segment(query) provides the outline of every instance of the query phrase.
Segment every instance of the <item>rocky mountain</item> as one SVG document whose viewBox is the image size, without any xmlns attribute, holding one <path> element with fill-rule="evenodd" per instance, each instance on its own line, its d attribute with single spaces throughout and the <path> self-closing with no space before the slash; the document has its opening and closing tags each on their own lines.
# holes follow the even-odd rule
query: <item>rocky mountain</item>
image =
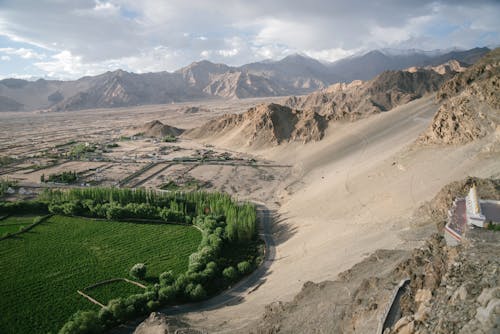
<svg viewBox="0 0 500 334">
<path fill-rule="evenodd" d="M 402 70 L 414 66 L 418 67 L 435 66 L 442 64 L 453 59 L 465 64 L 473 64 L 490 50 L 487 48 L 474 48 L 474 49 L 463 51 L 454 51 L 443 53 L 431 53 L 415 50 L 408 52 L 393 53 L 382 50 L 375 50 L 359 56 L 344 58 L 329 65 L 329 70 L 343 82 L 349 82 L 355 80 L 369 80 L 385 70 Z"/>
<path fill-rule="evenodd" d="M 194 138 L 215 138 L 226 137 L 231 139 L 230 146 L 246 146 L 261 147 L 295 141 L 307 142 L 321 140 L 329 121 L 342 120 L 355 120 L 376 113 L 387 111 L 438 90 L 442 83 L 456 74 L 453 68 L 464 70 L 460 62 L 456 62 L 428 68 L 413 68 L 409 70 L 397 71 L 387 71 L 368 81 L 356 80 L 348 84 L 338 83 L 304 96 L 292 96 L 285 101 L 284 105 L 272 104 L 264 104 L 250 109 L 242 114 L 225 115 L 210 121 L 200 127 L 187 131 L 186 136 Z"/>
<path fill-rule="evenodd" d="M 438 73 L 437 69 L 414 68 L 402 71 L 386 71 L 369 81 L 356 80 L 348 84 L 340 83 L 335 84 L 306 96 L 289 98 L 284 104 L 290 107 L 298 109 L 311 110 L 331 120 L 347 119 L 351 120 L 359 118 L 369 114 L 387 111 L 397 106 L 405 104 L 426 94 L 436 91 L 442 83 L 457 73 L 448 66 L 446 71 L 441 67 L 443 74 Z"/>
<path fill-rule="evenodd" d="M 234 138 L 233 145 L 242 145 L 256 147 L 265 147 L 271 145 L 278 145 L 284 142 L 289 142 L 296 141 L 303 142 L 316 141 L 322 139 L 327 125 L 326 121 L 323 117 L 312 111 L 301 111 L 277 104 L 272 103 L 258 105 L 241 114 L 228 114 L 212 120 L 200 127 L 187 131 L 185 135 L 192 138 L 221 137 Z"/>
<path fill-rule="evenodd" d="M 73 81 L 44 80 L 30 81 L 15 79 L 0 80 L 0 111 L 14 111 L 47 110 L 54 111 L 120 107 L 188 101 L 210 98 L 241 98 L 275 96 L 300 95 L 325 88 L 334 83 L 351 81 L 357 79 L 370 79 L 386 70 L 394 70 L 415 66 L 438 65 L 454 58 L 464 64 L 470 64 L 480 55 L 488 51 L 485 47 L 472 50 L 430 55 L 422 52 L 413 52 L 400 55 L 385 54 L 381 51 L 373 51 L 361 56 L 350 57 L 333 63 L 322 63 L 314 59 L 297 54 L 286 57 L 278 61 L 263 61 L 235 67 L 203 61 L 193 63 L 172 73 L 164 72 L 137 74 L 119 70 L 91 77 L 87 76 Z"/>
<path fill-rule="evenodd" d="M 462 144 L 483 137 L 499 128 L 500 120 L 500 48 L 497 48 L 486 55 L 474 65 L 443 84 L 437 93 L 437 100 L 442 104 L 428 129 L 420 137 L 418 141 L 424 144 Z"/>
</svg>

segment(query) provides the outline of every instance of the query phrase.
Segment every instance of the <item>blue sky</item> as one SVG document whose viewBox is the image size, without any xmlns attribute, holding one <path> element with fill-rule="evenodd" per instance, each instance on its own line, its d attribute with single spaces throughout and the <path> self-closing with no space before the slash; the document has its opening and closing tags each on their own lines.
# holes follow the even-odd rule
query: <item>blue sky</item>
<svg viewBox="0 0 500 334">
<path fill-rule="evenodd" d="M 299 52 L 324 61 L 333 61 L 343 57 L 377 48 L 405 49 L 412 48 L 427 50 L 500 45 L 500 1 L 479 0 L 475 1 L 456 0 L 416 1 L 382 0 L 378 1 L 298 0 L 171 0 L 167 1 L 149 0 L 43 0 L 37 1 L 15 0 L 0 0 L 0 77 L 75 79 L 84 75 L 93 75 L 120 68 L 133 72 L 172 71 L 202 59 L 234 65 L 265 59 L 278 59 L 292 53 Z"/>
</svg>

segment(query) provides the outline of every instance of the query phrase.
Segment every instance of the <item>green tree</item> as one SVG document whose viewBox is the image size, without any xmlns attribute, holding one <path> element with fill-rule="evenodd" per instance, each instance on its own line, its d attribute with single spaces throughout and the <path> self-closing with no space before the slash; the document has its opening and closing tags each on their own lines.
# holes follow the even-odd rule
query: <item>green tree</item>
<svg viewBox="0 0 500 334">
<path fill-rule="evenodd" d="M 235 280 L 237 278 L 238 274 L 235 268 L 231 266 L 226 268 L 225 268 L 222 273 L 225 278 L 229 281 L 231 282 Z"/>
<path fill-rule="evenodd" d="M 137 263 L 131 268 L 129 273 L 130 275 L 131 276 L 138 279 L 144 279 L 146 276 L 147 267 L 146 266 L 144 263 Z"/>
</svg>

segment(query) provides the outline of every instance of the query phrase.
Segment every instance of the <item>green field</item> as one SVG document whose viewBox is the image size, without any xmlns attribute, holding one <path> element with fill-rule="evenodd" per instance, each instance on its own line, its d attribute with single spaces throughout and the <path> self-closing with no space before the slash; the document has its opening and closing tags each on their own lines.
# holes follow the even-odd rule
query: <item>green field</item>
<svg viewBox="0 0 500 334">
<path fill-rule="evenodd" d="M 105 305 L 107 305 L 110 300 L 120 297 L 124 296 L 124 294 L 132 295 L 133 294 L 143 293 L 144 289 L 128 282 L 122 281 L 115 281 L 117 282 L 112 282 L 102 285 L 83 291 L 85 293 L 96 300 Z"/>
<path fill-rule="evenodd" d="M 0 236 L 2 236 L 7 233 L 14 233 L 19 231 L 21 227 L 26 227 L 34 223 L 33 222 L 33 221 L 36 216 L 32 215 L 27 215 L 25 216 L 11 216 L 6 218 L 2 220 L 0 220 Z"/>
<path fill-rule="evenodd" d="M 149 284 L 164 270 L 173 270 L 176 274 L 186 271 L 189 255 L 196 251 L 201 238 L 201 233 L 193 227 L 159 224 L 141 224 L 54 216 L 30 231 L 13 238 L 0 241 L 0 333 L 56 333 L 74 312 L 80 309 L 98 309 L 95 305 L 78 295 L 76 291 L 103 280 L 118 277 L 127 277 L 129 269 L 137 262 L 147 263 Z M 137 292 L 137 287 L 128 284 L 114 283 L 111 289 L 105 286 L 87 291 L 89 295 L 105 299 Z M 17 217 L 10 217 L 0 222 L 15 221 Z"/>
</svg>

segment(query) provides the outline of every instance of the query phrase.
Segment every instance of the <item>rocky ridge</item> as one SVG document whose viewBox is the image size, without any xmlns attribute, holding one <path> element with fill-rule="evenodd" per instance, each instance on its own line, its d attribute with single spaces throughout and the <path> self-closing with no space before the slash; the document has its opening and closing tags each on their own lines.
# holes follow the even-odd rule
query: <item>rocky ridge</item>
<svg viewBox="0 0 500 334">
<path fill-rule="evenodd" d="M 500 117 L 500 47 L 489 53 L 474 65 L 443 84 L 437 93 L 437 100 L 442 104 L 428 129 L 419 137 L 418 142 L 425 145 L 434 144 L 464 144 L 483 137 L 499 129 Z"/>
<path fill-rule="evenodd" d="M 317 141 L 323 138 L 327 124 L 325 119 L 320 115 L 312 111 L 301 111 L 277 104 L 272 103 L 270 104 L 261 104 L 241 114 L 230 114 L 219 117 L 208 122 L 200 127 L 187 131 L 185 135 L 192 138 L 220 137 L 237 132 L 240 139 L 245 141 L 240 144 L 257 147 L 272 145 L 278 145 L 285 142 L 291 142 L 295 141 L 302 142 Z"/>
<path fill-rule="evenodd" d="M 440 85 L 457 72 L 451 70 L 442 74 L 432 69 L 425 69 L 421 68 L 410 71 L 386 71 L 372 80 L 364 82 L 357 80 L 348 84 L 340 83 L 332 85 L 327 88 L 303 97 L 291 97 L 285 103 L 288 107 L 314 111 L 330 120 L 354 120 L 375 113 L 387 111 L 421 97 L 438 89 Z"/>
</svg>

